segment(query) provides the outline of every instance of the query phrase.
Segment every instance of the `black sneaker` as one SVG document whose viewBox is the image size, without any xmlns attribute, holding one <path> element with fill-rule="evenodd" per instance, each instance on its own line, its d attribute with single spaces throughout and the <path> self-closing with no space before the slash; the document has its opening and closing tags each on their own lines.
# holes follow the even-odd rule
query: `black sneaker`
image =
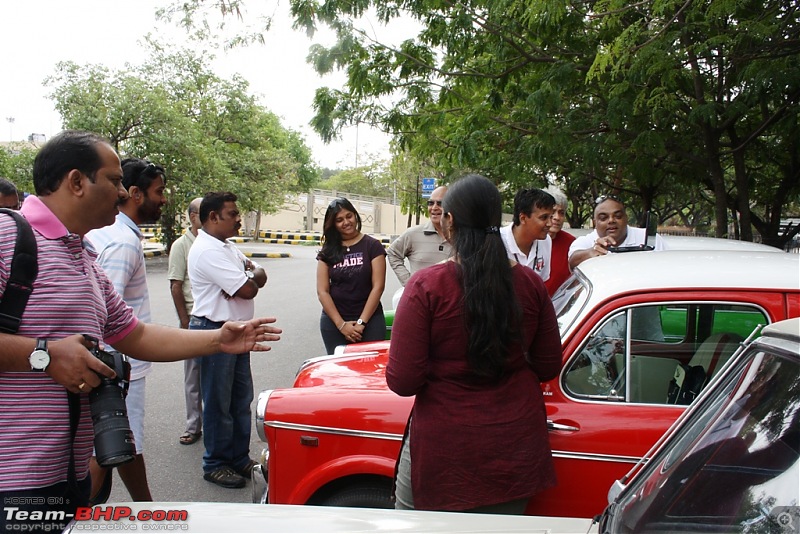
<svg viewBox="0 0 800 534">
<path fill-rule="evenodd" d="M 209 473 L 205 473 L 202 477 L 206 480 L 226 488 L 241 488 L 245 486 L 246 482 L 244 478 L 229 467 L 225 466 Z"/>
<path fill-rule="evenodd" d="M 252 468 L 258 463 L 251 459 L 243 468 L 239 469 L 235 469 L 235 472 L 241 476 L 247 479 L 251 479 L 252 475 Z"/>
</svg>

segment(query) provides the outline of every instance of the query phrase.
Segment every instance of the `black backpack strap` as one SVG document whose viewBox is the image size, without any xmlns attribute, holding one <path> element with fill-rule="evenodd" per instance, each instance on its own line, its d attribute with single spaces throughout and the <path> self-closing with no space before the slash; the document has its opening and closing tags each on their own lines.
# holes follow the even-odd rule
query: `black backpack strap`
<svg viewBox="0 0 800 534">
<path fill-rule="evenodd" d="M 17 237 L 8 279 L 4 293 L 0 298 L 0 332 L 13 334 L 18 331 L 21 322 L 21 318 L 33 289 L 33 284 L 38 274 L 37 245 L 33 231 L 27 221 L 17 211 L 1 208 L 0 212 L 9 215 L 15 220 L 17 227 Z"/>
</svg>

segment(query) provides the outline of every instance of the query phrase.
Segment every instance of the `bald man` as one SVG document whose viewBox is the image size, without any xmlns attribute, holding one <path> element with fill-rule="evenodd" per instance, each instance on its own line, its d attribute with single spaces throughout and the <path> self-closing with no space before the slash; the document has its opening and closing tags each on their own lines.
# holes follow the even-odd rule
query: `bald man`
<svg viewBox="0 0 800 534">
<path fill-rule="evenodd" d="M 180 324 L 180 328 L 187 329 L 193 305 L 193 300 L 189 278 L 187 262 L 189 251 L 197 235 L 198 230 L 201 226 L 199 215 L 199 210 L 202 198 L 196 198 L 188 205 L 188 216 L 191 225 L 186 232 L 173 243 L 169 256 L 168 277 L 170 284 L 170 291 Z M 179 444 L 190 445 L 198 441 L 202 434 L 202 399 L 200 385 L 200 359 L 192 359 L 184 361 L 185 381 L 186 423 L 185 431 L 179 438 Z"/>
<path fill-rule="evenodd" d="M 394 241 L 387 251 L 387 260 L 403 287 L 414 272 L 438 263 L 449 258 L 452 253 L 452 248 L 445 238 L 441 224 L 443 212 L 442 207 L 442 201 L 447 190 L 447 186 L 441 186 L 434 190 L 427 202 L 430 221 L 428 223 L 410 228 Z M 404 263 L 408 257 L 410 269 Z"/>
<path fill-rule="evenodd" d="M 596 199 L 593 219 L 595 230 L 587 235 L 579 237 L 571 244 L 569 251 L 569 265 L 571 270 L 587 259 L 607 255 L 610 247 L 625 247 L 639 245 L 646 242 L 646 228 L 628 227 L 628 218 L 625 205 L 621 200 L 611 195 L 602 195 Z M 656 235 L 655 251 L 665 250 L 666 246 L 660 235 Z"/>
</svg>

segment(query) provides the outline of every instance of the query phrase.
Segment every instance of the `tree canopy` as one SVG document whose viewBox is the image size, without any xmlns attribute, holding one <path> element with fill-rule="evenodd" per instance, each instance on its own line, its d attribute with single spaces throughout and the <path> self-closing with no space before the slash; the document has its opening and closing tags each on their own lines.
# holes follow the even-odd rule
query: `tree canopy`
<svg viewBox="0 0 800 534">
<path fill-rule="evenodd" d="M 723 0 L 719 1 L 653 0 L 632 3 L 624 0 L 567 1 L 471 0 L 289 0 L 296 26 L 312 34 L 323 24 L 335 30 L 336 44 L 311 47 L 309 59 L 321 74 L 339 68 L 348 75 L 342 88 L 320 88 L 315 95 L 312 125 L 323 139 L 331 140 L 347 125 L 368 123 L 393 134 L 399 150 L 421 161 L 431 161 L 441 176 L 472 170 L 488 176 L 505 190 L 558 183 L 571 199 L 570 223 L 584 223 L 596 194 L 612 192 L 622 196 L 637 214 L 652 209 L 662 222 L 668 219 L 700 226 L 713 224 L 716 235 L 752 239 L 754 227 L 766 242 L 780 245 L 790 234 L 779 235 L 780 218 L 788 209 L 797 210 L 800 197 L 800 135 L 800 25 L 797 2 L 789 0 Z M 387 24 L 412 20 L 409 33 L 399 42 L 391 42 L 364 20 Z M 244 0 L 192 0 L 187 5 L 215 4 L 227 13 L 237 12 Z"/>
<path fill-rule="evenodd" d="M 46 80 L 66 128 L 89 129 L 107 137 L 122 157 L 143 157 L 165 166 L 171 196 L 164 222 L 170 230 L 176 213 L 182 213 L 191 199 L 210 190 L 229 190 L 237 193 L 241 209 L 274 211 L 282 205 L 286 192 L 306 191 L 316 183 L 318 171 L 312 163 L 310 151 L 299 134 L 282 126 L 277 116 L 258 104 L 248 93 L 248 82 L 238 77 L 224 81 L 211 72 L 204 58 L 189 50 L 167 51 L 156 43 L 150 41 L 151 57 L 144 65 L 112 70 L 100 65 L 79 65 L 69 62 L 59 63 L 55 74 Z"/>
</svg>

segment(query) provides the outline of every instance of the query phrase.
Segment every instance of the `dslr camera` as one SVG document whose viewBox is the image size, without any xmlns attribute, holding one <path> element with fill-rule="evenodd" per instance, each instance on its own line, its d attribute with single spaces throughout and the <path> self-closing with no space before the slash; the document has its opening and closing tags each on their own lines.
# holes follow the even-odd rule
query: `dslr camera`
<svg viewBox="0 0 800 534">
<path fill-rule="evenodd" d="M 94 434 L 94 445 L 96 458 L 99 465 L 106 468 L 114 467 L 134 460 L 135 452 L 134 436 L 130 428 L 125 400 L 128 390 L 131 367 L 127 356 L 117 351 L 100 350 L 98 340 L 88 335 L 83 336 L 94 346 L 89 350 L 96 358 L 115 371 L 116 377 L 112 379 L 100 375 L 101 383 L 89 393 L 89 398 Z"/>
</svg>

